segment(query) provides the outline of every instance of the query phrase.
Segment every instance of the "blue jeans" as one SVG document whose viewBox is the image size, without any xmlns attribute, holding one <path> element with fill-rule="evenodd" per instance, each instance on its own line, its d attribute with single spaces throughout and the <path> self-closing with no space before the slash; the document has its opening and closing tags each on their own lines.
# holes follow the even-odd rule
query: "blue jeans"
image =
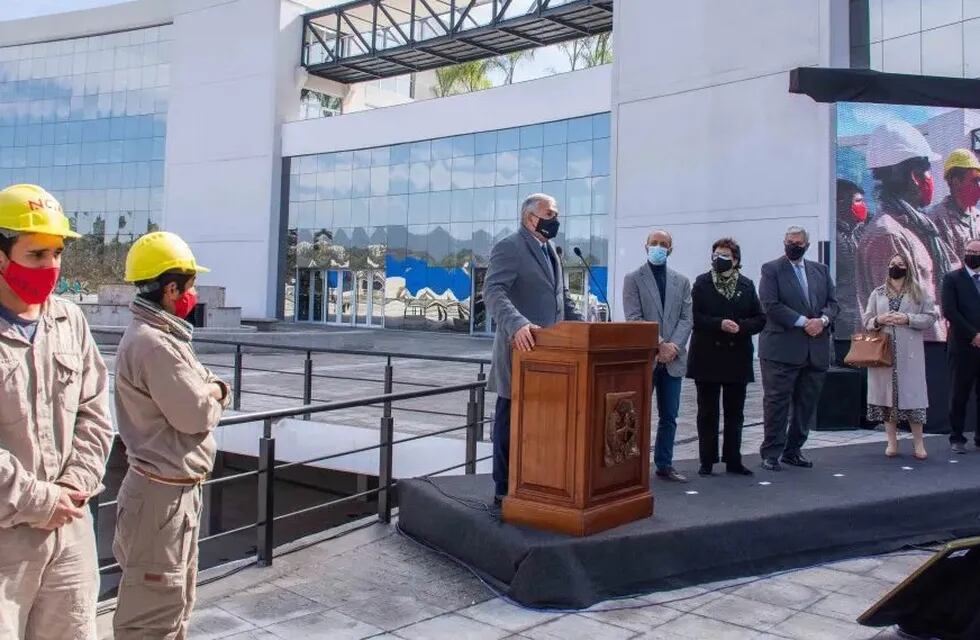
<svg viewBox="0 0 980 640">
<path fill-rule="evenodd" d="M 682 383 L 683 378 L 669 375 L 665 366 L 659 364 L 655 367 L 653 379 L 657 406 L 658 420 L 654 451 L 654 460 L 657 470 L 666 470 L 672 466 L 674 445 L 677 425 L 676 420 L 679 412 Z"/>
</svg>

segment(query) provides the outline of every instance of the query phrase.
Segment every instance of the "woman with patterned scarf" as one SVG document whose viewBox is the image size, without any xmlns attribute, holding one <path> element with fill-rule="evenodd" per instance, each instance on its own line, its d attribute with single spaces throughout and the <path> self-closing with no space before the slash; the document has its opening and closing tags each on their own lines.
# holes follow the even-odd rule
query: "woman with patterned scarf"
<svg viewBox="0 0 980 640">
<path fill-rule="evenodd" d="M 739 246 L 733 239 L 723 238 L 712 244 L 711 271 L 698 277 L 692 288 L 694 326 L 689 351 L 687 377 L 694 380 L 697 388 L 697 425 L 699 440 L 700 476 L 712 476 L 714 463 L 719 462 L 719 400 L 723 406 L 724 424 L 724 442 L 720 460 L 725 462 L 728 474 L 753 475 L 742 463 L 740 449 L 747 384 L 754 381 L 752 336 L 761 332 L 766 321 L 753 281 L 740 274 L 741 254 Z"/>
</svg>

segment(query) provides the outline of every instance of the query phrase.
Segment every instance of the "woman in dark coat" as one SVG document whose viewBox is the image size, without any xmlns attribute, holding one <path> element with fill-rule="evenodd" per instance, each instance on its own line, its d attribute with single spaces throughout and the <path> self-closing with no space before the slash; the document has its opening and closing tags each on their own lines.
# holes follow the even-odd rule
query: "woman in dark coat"
<svg viewBox="0 0 980 640">
<path fill-rule="evenodd" d="M 712 245 L 712 270 L 698 277 L 692 289 L 694 327 L 689 350 L 687 376 L 696 382 L 698 407 L 697 420 L 700 460 L 699 475 L 711 476 L 713 464 L 719 461 L 719 400 L 723 396 L 724 440 L 721 460 L 725 462 L 727 472 L 740 475 L 753 475 L 742 463 L 740 451 L 747 383 L 754 381 L 752 336 L 761 332 L 765 324 L 765 317 L 753 282 L 740 274 L 740 248 L 732 238 L 722 238 Z"/>
</svg>

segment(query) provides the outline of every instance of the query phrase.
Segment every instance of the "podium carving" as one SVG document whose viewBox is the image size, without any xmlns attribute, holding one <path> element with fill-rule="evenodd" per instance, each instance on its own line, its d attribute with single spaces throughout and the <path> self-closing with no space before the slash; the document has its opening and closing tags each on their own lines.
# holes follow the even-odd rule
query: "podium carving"
<svg viewBox="0 0 980 640">
<path fill-rule="evenodd" d="M 506 522 L 577 535 L 587 535 L 652 515 L 654 503 L 650 488 L 650 426 L 653 365 L 658 343 L 657 323 L 599 323 L 563 322 L 550 328 L 534 330 L 536 348 L 529 352 L 514 351 L 512 369 L 511 436 L 509 494 L 503 501 L 503 518 Z"/>
</svg>

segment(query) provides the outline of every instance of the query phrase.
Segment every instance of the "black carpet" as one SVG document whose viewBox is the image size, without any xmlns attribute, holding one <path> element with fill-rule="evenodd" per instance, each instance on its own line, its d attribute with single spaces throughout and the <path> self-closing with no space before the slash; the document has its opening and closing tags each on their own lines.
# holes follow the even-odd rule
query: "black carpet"
<svg viewBox="0 0 980 640">
<path fill-rule="evenodd" d="M 461 476 L 399 481 L 399 525 L 405 533 L 458 559 L 511 599 L 531 607 L 584 608 L 603 600 L 896 550 L 904 546 L 980 534 L 980 453 L 952 457 L 944 440 L 927 441 L 933 450 L 931 459 L 920 463 L 907 454 L 894 460 L 883 457 L 884 443 L 808 450 L 815 469 L 787 468 L 779 474 L 757 468 L 755 477 L 745 478 L 719 473 L 706 479 L 696 476 L 696 460 L 676 464 L 693 481 L 680 485 L 654 479 L 655 516 L 582 539 L 503 524 L 489 514 L 493 488 L 489 476 Z M 746 464 L 758 465 L 758 458 L 746 457 Z"/>
</svg>

